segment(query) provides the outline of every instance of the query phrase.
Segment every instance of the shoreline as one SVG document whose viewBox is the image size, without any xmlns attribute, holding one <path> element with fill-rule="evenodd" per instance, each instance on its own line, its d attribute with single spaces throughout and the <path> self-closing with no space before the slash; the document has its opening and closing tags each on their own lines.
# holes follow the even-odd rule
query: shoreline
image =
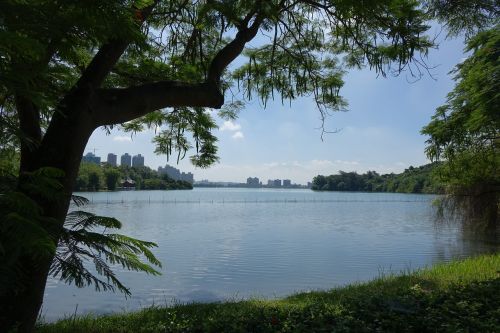
<svg viewBox="0 0 500 333">
<path fill-rule="evenodd" d="M 351 284 L 331 290 L 300 293 L 276 300 L 253 299 L 233 302 L 179 304 L 171 307 L 152 306 L 139 311 L 100 316 L 89 315 L 66 318 L 53 323 L 38 323 L 36 332 L 216 332 L 285 332 L 342 331 L 346 332 L 397 331 L 420 332 L 433 331 L 453 332 L 462 331 L 474 331 L 489 332 L 500 331 L 500 254 L 496 253 L 440 264 L 410 272 L 403 272 L 398 275 L 387 275 L 365 283 Z"/>
</svg>

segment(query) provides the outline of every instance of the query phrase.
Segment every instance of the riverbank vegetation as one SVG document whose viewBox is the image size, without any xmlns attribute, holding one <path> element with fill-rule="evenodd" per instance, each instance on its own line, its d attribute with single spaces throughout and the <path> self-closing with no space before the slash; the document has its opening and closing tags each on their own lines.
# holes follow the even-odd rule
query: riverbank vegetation
<svg viewBox="0 0 500 333">
<path fill-rule="evenodd" d="M 418 167 L 411 166 L 402 173 L 398 174 L 391 173 L 381 175 L 374 171 L 369 171 L 363 174 L 359 174 L 355 172 L 349 172 L 339 171 L 339 174 L 326 176 L 320 175 L 314 177 L 312 184 L 312 189 L 319 191 L 351 191 L 374 192 L 420 193 L 442 193 L 442 184 L 434 177 L 433 172 L 438 163 L 434 163 Z"/>
<path fill-rule="evenodd" d="M 113 191 L 123 186 L 123 182 L 128 181 L 127 186 L 135 188 L 137 190 L 163 190 L 192 189 L 192 184 L 186 181 L 172 179 L 166 174 L 160 174 L 156 171 L 146 166 L 140 167 L 132 167 L 124 166 L 114 167 L 107 164 L 99 165 L 92 163 L 87 163 L 83 162 L 81 164 L 75 185 L 75 191 L 97 191 L 104 190 Z"/>
<path fill-rule="evenodd" d="M 323 332 L 500 332 L 500 279 L 499 274 L 500 254 L 493 254 L 434 266 L 430 268 L 400 275 L 384 276 L 367 283 L 350 285 L 332 290 L 301 293 L 279 300 L 254 300 L 218 303 L 177 305 L 172 307 L 153 306 L 138 312 L 101 316 L 72 317 L 52 324 L 39 324 L 36 331 L 42 333 L 86 332 L 90 333 L 109 332 Z"/>
<path fill-rule="evenodd" d="M 469 40 L 465 51 L 471 53 L 469 57 L 459 64 L 452 73 L 456 82 L 454 89 L 448 95 L 447 102 L 438 108 L 429 124 L 423 128 L 422 133 L 429 136 L 426 148 L 426 154 L 433 161 L 441 162 L 434 172 L 444 186 L 446 195 L 441 202 L 444 208 L 454 214 L 462 216 L 465 221 L 477 225 L 494 228 L 498 224 L 500 213 L 500 93 L 500 61 L 500 25 L 498 24 L 489 30 L 481 32 Z"/>
</svg>

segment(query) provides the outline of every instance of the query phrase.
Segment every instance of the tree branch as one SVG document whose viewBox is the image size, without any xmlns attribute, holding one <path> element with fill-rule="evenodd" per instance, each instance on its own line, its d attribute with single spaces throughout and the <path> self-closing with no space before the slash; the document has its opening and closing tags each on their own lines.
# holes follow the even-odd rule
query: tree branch
<svg viewBox="0 0 500 333">
<path fill-rule="evenodd" d="M 121 89 L 100 89 L 96 91 L 96 96 L 91 106 L 95 127 L 126 122 L 162 108 L 186 106 L 191 107 L 201 107 L 220 108 L 224 102 L 224 97 L 220 89 L 220 79 L 224 70 L 243 50 L 246 43 L 255 37 L 261 24 L 265 18 L 258 13 L 249 27 L 240 27 L 236 37 L 216 54 L 210 65 L 206 82 L 197 84 L 174 81 L 162 81 Z M 247 15 L 245 19 L 247 24 L 251 21 L 252 15 Z"/>
<path fill-rule="evenodd" d="M 123 123 L 137 118 L 154 111 L 168 107 L 180 107 L 182 106 L 220 108 L 224 102 L 224 97 L 218 86 L 210 83 L 195 84 L 191 84 L 175 81 L 159 81 L 161 82 L 152 83 L 121 89 L 101 89 L 97 91 L 95 100 L 92 104 L 92 114 L 94 121 L 96 127 Z"/>
<path fill-rule="evenodd" d="M 99 50 L 85 70 L 76 84 L 76 88 L 81 88 L 86 89 L 91 88 L 98 89 L 111 70 L 118 61 L 130 43 L 130 40 L 122 40 L 114 39 L 103 45 Z M 156 4 L 158 2 L 154 0 L 153 4 L 140 10 L 137 8 L 137 24 L 141 24 L 148 18 Z"/>
<path fill-rule="evenodd" d="M 262 15 L 258 14 L 250 27 L 244 27 L 240 28 L 235 38 L 217 53 L 211 62 L 208 73 L 207 81 L 219 85 L 221 76 L 223 72 L 230 63 L 240 55 L 244 48 L 245 44 L 255 37 L 261 24 L 264 19 Z"/>
</svg>

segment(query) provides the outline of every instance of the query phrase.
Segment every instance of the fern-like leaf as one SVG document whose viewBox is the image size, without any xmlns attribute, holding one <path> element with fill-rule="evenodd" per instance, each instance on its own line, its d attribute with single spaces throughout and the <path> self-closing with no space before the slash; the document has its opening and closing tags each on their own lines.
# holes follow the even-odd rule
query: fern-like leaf
<svg viewBox="0 0 500 333">
<path fill-rule="evenodd" d="M 150 265 L 161 267 L 160 261 L 155 257 L 150 248 L 158 246 L 154 243 L 118 234 L 106 232 L 110 229 L 121 229 L 121 223 L 115 218 L 100 216 L 84 211 L 73 211 L 67 215 L 65 226 L 61 232 L 58 249 L 50 270 L 50 274 L 61 279 L 67 283 L 82 287 L 93 285 L 97 291 L 117 290 L 129 296 L 131 291 L 123 285 L 109 265 L 119 265 L 126 270 L 140 271 L 153 275 L 161 274 Z M 96 273 L 91 272 L 86 266 L 93 264 Z M 145 258 L 148 263 L 142 262 L 141 257 Z M 92 231 L 100 228 L 100 232 Z M 104 277 L 100 278 L 96 275 Z"/>
</svg>

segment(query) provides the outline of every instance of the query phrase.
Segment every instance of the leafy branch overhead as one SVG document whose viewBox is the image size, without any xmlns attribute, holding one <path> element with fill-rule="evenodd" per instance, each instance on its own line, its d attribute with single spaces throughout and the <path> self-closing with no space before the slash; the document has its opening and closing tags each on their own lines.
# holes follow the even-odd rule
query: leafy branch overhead
<svg viewBox="0 0 500 333">
<path fill-rule="evenodd" d="M 113 0 L 104 4 L 75 2 L 70 5 L 26 4 L 22 2 L 1 2 L 0 7 L 2 41 L 0 63 L 0 98 L 3 114 L 15 125 L 4 128 L 9 132 L 18 123 L 27 129 L 20 133 L 9 133 L 20 138 L 20 142 L 41 142 L 57 113 L 77 116 L 72 103 L 85 100 L 85 110 L 91 114 L 90 128 L 123 124 L 125 129 L 137 132 L 143 124 L 165 125 L 157 131 L 157 152 L 169 154 L 176 152 L 179 159 L 191 148 L 197 148 L 191 159 L 195 165 L 205 167 L 217 161 L 216 139 L 212 132 L 216 127 L 211 115 L 203 108 L 221 108 L 226 96 L 237 95 L 240 90 L 244 99 L 258 98 L 264 103 L 278 96 L 283 101 L 310 95 L 314 97 L 323 120 L 329 111 L 344 110 L 347 104 L 340 94 L 345 66 L 370 66 L 383 75 L 391 71 L 399 72 L 407 68 L 412 61 L 417 67 L 426 65 L 419 60 L 433 44 L 425 35 L 427 15 L 416 1 L 385 0 L 359 3 L 355 1 L 185 1 L 137 1 L 132 5 L 125 1 Z M 247 59 L 238 65 L 229 65 L 240 55 Z"/>
</svg>

